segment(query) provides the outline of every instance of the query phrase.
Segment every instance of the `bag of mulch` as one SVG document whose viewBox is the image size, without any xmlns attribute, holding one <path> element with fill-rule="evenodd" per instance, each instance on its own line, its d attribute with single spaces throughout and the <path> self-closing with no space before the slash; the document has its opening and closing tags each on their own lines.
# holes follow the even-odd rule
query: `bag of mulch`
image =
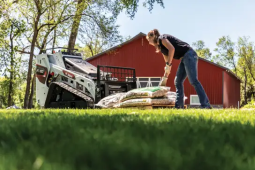
<svg viewBox="0 0 255 170">
<path fill-rule="evenodd" d="M 175 98 L 158 98 L 156 99 L 152 99 L 152 105 L 174 105 L 175 103 Z"/>
<path fill-rule="evenodd" d="M 150 98 L 161 97 L 165 96 L 165 95 L 169 90 L 170 92 L 170 87 L 160 86 L 156 86 L 158 87 L 149 87 L 134 89 L 128 92 L 123 96 L 122 96 L 121 100 L 122 102 L 128 100 L 132 99 L 145 98 Z"/>
<path fill-rule="evenodd" d="M 127 93 L 114 93 L 116 94 L 112 94 L 102 99 L 96 104 L 95 105 L 96 107 L 105 108 L 111 108 L 118 104 L 119 104 L 121 97 Z"/>
<path fill-rule="evenodd" d="M 132 99 L 124 101 L 120 103 L 119 104 L 117 107 L 127 107 L 142 106 L 151 106 L 152 104 L 152 99 L 150 98 L 142 98 L 138 99 Z"/>
<path fill-rule="evenodd" d="M 175 103 L 175 99 L 173 98 L 141 98 L 139 99 L 132 99 L 121 102 L 117 107 L 129 107 L 144 106 L 161 105 L 174 105 Z"/>
</svg>

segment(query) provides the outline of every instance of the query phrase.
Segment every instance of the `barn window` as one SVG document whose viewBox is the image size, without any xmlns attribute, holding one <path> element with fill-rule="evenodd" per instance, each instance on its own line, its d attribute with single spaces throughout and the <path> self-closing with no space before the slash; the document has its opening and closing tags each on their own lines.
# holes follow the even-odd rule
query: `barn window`
<svg viewBox="0 0 255 170">
<path fill-rule="evenodd" d="M 190 95 L 190 105 L 200 105 L 200 103 L 198 95 Z"/>
<path fill-rule="evenodd" d="M 161 78 L 159 77 L 137 77 L 137 88 L 150 87 L 158 86 L 161 80 Z"/>
</svg>

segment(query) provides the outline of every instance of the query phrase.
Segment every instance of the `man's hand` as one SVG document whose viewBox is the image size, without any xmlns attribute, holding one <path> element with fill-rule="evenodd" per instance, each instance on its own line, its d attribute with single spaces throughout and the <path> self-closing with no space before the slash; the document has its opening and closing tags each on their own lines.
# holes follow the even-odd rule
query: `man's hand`
<svg viewBox="0 0 255 170">
<path fill-rule="evenodd" d="M 168 77 L 171 71 L 171 66 L 167 65 L 166 65 L 164 69 L 165 69 L 164 77 Z"/>
<path fill-rule="evenodd" d="M 159 86 L 166 86 L 166 85 L 168 78 L 164 76 L 163 78 L 162 76 L 162 79 L 159 84 Z"/>
</svg>

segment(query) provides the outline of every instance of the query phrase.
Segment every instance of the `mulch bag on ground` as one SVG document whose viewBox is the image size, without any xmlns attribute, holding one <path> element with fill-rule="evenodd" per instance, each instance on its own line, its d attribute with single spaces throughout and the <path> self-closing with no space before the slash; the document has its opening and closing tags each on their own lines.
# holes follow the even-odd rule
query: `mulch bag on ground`
<svg viewBox="0 0 255 170">
<path fill-rule="evenodd" d="M 121 97 L 127 93 L 114 93 L 116 94 L 112 94 L 102 99 L 96 104 L 95 105 L 96 107 L 105 108 L 111 108 L 118 104 L 119 104 Z"/>
<path fill-rule="evenodd" d="M 95 105 L 96 107 L 105 108 L 116 108 L 143 106 L 164 105 L 174 105 L 175 103 L 176 97 L 176 93 L 171 91 L 170 92 L 170 87 L 160 86 L 158 87 L 150 87 L 135 89 L 125 93 L 118 93 L 110 95 L 106 97 L 101 100 Z M 184 100 L 188 99 L 185 95 Z"/>
<path fill-rule="evenodd" d="M 175 98 L 160 98 L 156 99 L 152 99 L 152 105 L 174 105 L 175 103 Z"/>
<path fill-rule="evenodd" d="M 138 96 L 138 98 L 132 99 L 132 97 L 130 100 L 130 98 L 120 102 L 121 103 L 115 106 L 118 107 L 128 107 L 145 106 L 162 105 L 175 105 L 176 97 L 176 92 L 168 91 L 164 93 L 163 94 L 162 92 L 163 96 L 151 98 L 139 98 L 141 96 Z M 184 103 L 187 98 L 188 97 L 184 96 Z M 122 98 L 127 96 L 128 95 L 124 95 Z"/>
<path fill-rule="evenodd" d="M 118 103 L 120 104 L 116 106 L 118 107 L 124 107 L 139 106 L 148 106 L 152 105 L 152 99 L 150 98 L 142 98 L 138 99 L 132 99 L 124 101 L 120 103 Z"/>
<path fill-rule="evenodd" d="M 121 102 L 132 99 L 145 98 L 150 98 L 163 97 L 170 89 L 170 87 L 160 86 L 156 87 L 148 87 L 135 89 L 128 92 L 123 96 L 121 98 Z"/>
<path fill-rule="evenodd" d="M 145 106 L 162 105 L 171 105 L 175 104 L 175 99 L 173 98 L 168 99 L 170 98 L 141 98 L 139 99 L 133 99 L 127 100 L 123 102 L 122 102 L 117 106 L 120 107 L 128 107 L 141 106 Z"/>
</svg>

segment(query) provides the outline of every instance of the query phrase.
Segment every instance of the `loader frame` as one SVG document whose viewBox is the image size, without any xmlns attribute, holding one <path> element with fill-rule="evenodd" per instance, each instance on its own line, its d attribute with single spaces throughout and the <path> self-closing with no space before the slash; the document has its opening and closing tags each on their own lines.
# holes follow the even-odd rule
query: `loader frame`
<svg viewBox="0 0 255 170">
<path fill-rule="evenodd" d="M 115 93 L 127 92 L 128 91 L 136 88 L 137 87 L 136 80 L 136 73 L 134 68 L 121 67 L 113 66 L 102 65 L 98 65 L 97 68 L 97 94 L 95 98 L 96 102 L 100 101 L 103 98 Z M 103 74 L 100 73 L 103 71 Z M 116 78 L 118 79 L 113 79 Z"/>
</svg>

